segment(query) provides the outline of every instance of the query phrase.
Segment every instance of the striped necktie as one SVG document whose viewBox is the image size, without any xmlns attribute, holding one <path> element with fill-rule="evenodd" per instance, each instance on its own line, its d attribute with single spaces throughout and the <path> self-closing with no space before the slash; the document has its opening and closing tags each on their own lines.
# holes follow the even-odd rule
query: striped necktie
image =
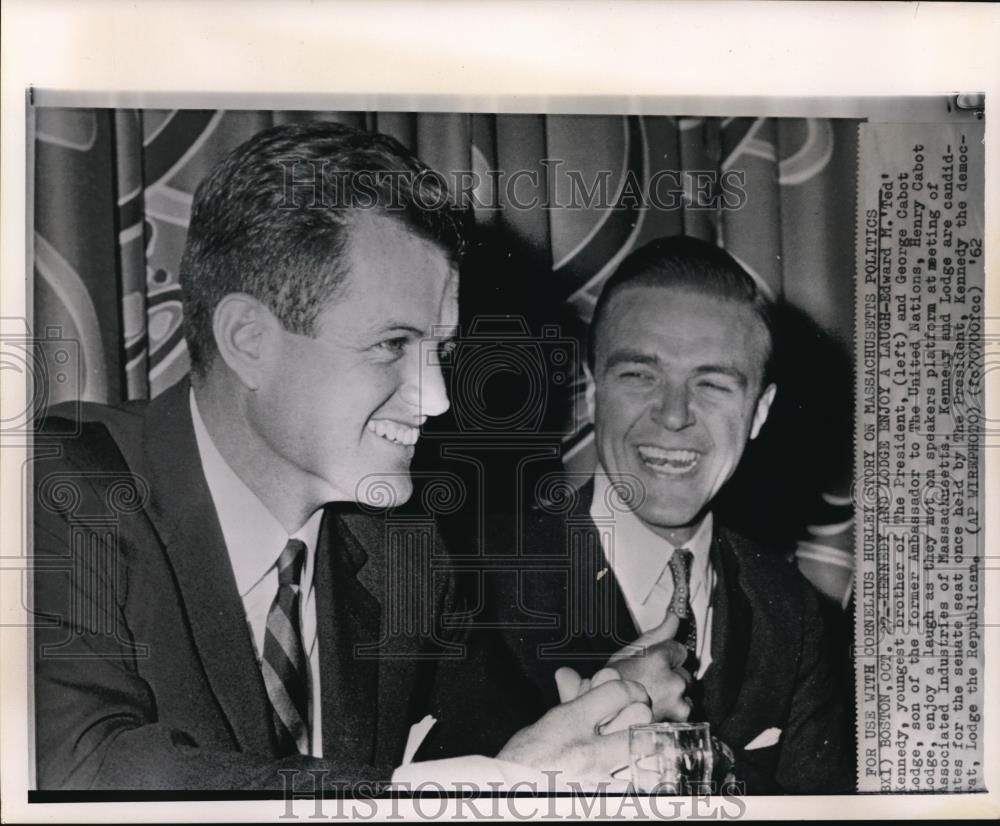
<svg viewBox="0 0 1000 826">
<path fill-rule="evenodd" d="M 685 549 L 676 549 L 668 563 L 673 579 L 674 585 L 670 608 L 680 619 L 675 639 L 685 645 L 694 657 L 689 657 L 689 661 L 697 656 L 697 632 L 696 621 L 690 598 L 691 594 L 690 579 L 691 565 L 693 557 L 693 553 Z"/>
<path fill-rule="evenodd" d="M 277 593 L 268 613 L 261 666 L 267 692 L 272 708 L 274 725 L 280 755 L 309 754 L 308 713 L 308 673 L 300 626 L 300 578 L 306 551 L 305 543 L 297 539 L 289 539 L 278 560 L 277 567 L 279 584 Z"/>
</svg>

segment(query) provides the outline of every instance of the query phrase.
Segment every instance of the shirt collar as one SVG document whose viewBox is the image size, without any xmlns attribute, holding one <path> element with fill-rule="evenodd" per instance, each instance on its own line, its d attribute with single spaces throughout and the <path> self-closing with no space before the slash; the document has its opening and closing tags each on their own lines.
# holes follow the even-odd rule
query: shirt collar
<svg viewBox="0 0 1000 826">
<path fill-rule="evenodd" d="M 219 452 L 204 424 L 192 389 L 190 395 L 190 409 L 197 446 L 207 484 L 216 510 L 240 595 L 245 596 L 276 564 L 284 546 L 290 538 L 300 539 L 306 546 L 306 557 L 301 580 L 303 592 L 307 592 L 312 579 L 313 559 L 323 510 L 317 510 L 302 527 L 290 537 L 282 525 L 237 475 Z"/>
<path fill-rule="evenodd" d="M 644 603 L 659 580 L 676 547 L 682 547 L 692 552 L 691 585 L 692 597 L 709 584 L 710 568 L 710 549 L 714 519 L 710 511 L 706 514 L 690 540 L 682 545 L 676 546 L 654 532 L 618 498 L 611 488 L 611 481 L 602 466 L 598 465 L 594 478 L 594 492 L 590 513 L 596 525 L 613 524 L 613 550 L 606 547 L 605 552 L 617 580 L 629 603 Z"/>
</svg>

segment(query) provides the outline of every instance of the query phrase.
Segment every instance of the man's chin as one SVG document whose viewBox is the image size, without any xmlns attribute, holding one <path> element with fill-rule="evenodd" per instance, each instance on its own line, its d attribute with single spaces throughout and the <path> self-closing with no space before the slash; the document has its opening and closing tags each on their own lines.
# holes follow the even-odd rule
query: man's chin
<svg viewBox="0 0 1000 826">
<path fill-rule="evenodd" d="M 646 506 L 635 512 L 637 517 L 648 527 L 655 532 L 663 534 L 671 534 L 692 529 L 697 526 L 704 511 L 695 506 L 691 506 L 687 508 L 678 508 L 674 507 L 664 508 L 649 507 L 648 500 Z"/>
</svg>

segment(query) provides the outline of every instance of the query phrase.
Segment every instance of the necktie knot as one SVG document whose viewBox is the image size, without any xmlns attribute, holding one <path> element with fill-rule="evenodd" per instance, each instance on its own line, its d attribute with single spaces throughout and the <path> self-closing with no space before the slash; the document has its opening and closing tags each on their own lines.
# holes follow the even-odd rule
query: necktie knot
<svg viewBox="0 0 1000 826">
<path fill-rule="evenodd" d="M 306 545 L 299 539 L 289 539 L 281 553 L 277 563 L 279 586 L 299 586 L 305 557 Z"/>
</svg>

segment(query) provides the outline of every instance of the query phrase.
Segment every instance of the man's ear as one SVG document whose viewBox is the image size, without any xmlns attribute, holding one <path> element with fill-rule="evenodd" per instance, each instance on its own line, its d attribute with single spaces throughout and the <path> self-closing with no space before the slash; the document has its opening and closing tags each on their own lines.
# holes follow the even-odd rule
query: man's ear
<svg viewBox="0 0 1000 826">
<path fill-rule="evenodd" d="M 774 398 L 777 390 L 776 385 L 772 383 L 765 388 L 758 398 L 750 432 L 750 439 L 755 439 L 766 421 Z"/>
<path fill-rule="evenodd" d="M 588 417 L 591 422 L 595 422 L 596 410 L 596 383 L 590 366 L 585 360 L 583 363 L 583 369 L 585 380 L 585 401 Z"/>
<path fill-rule="evenodd" d="M 266 306 L 253 297 L 243 293 L 227 294 L 218 304 L 213 314 L 213 334 L 220 357 L 246 387 L 251 390 L 257 389 L 262 381 L 273 338 L 278 324 L 277 320 Z"/>
</svg>

